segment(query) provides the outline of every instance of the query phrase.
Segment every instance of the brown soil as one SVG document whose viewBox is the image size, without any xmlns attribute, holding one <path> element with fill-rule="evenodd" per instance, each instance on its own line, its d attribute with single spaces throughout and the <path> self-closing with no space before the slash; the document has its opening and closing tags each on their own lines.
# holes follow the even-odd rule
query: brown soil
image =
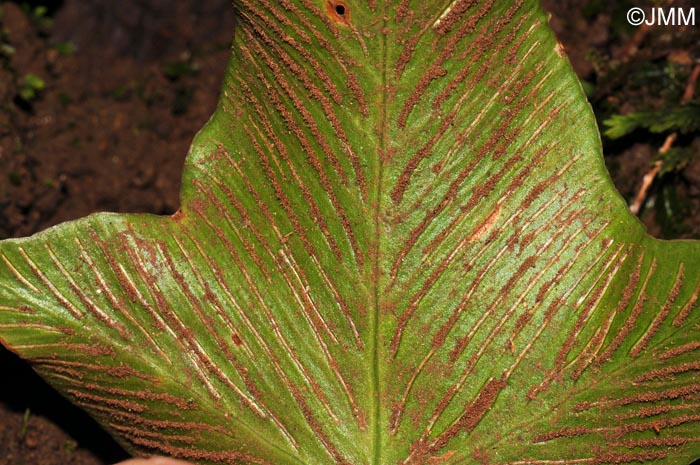
<svg viewBox="0 0 700 465">
<path fill-rule="evenodd" d="M 26 2 L 51 6 L 47 16 L 33 15 L 13 2 L 0 2 L 2 31 L 0 35 L 0 238 L 26 236 L 60 222 L 84 216 L 95 211 L 171 213 L 176 210 L 182 164 L 192 137 L 213 112 L 228 55 L 227 48 L 234 25 L 229 0 L 174 1 L 170 0 L 66 0 L 62 2 Z M 126 458 L 125 452 L 88 417 L 51 390 L 27 365 L 0 349 L 0 368 L 4 372 L 0 389 L 0 465 L 106 465 Z M 636 109 L 623 104 L 653 94 L 653 89 L 630 89 L 613 73 L 606 73 L 605 64 L 624 59 L 634 31 L 613 26 L 625 14 L 614 1 L 544 0 L 545 8 L 553 13 L 552 23 L 581 78 L 595 84 L 594 105 L 598 113 Z M 606 145 L 609 165 L 623 197 L 632 198 L 663 139 L 647 136 Z M 678 237 L 700 237 L 700 157 L 696 157 L 670 180 L 683 213 L 679 224 L 669 230 Z M 673 53 L 684 52 L 693 60 L 699 57 L 697 30 L 693 47 L 689 31 L 660 29 L 640 41 L 638 54 L 644 60 L 663 60 Z M 655 220 L 658 210 L 650 207 L 660 193 L 653 190 L 642 218 L 653 234 L 668 235 L 669 229 Z M 24 78 L 30 73 L 42 78 L 46 86 L 34 98 L 20 99 Z M 598 9 L 592 14 L 580 14 L 593 4 Z"/>
</svg>

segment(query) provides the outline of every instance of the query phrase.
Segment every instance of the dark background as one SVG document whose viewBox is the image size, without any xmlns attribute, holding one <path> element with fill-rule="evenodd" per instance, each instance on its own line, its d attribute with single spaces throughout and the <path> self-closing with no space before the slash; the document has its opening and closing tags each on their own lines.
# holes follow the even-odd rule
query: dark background
<svg viewBox="0 0 700 465">
<path fill-rule="evenodd" d="M 194 133 L 205 123 L 215 108 L 234 25 L 230 0 L 68 0 L 62 1 L 0 2 L 0 238 L 28 236 L 49 226 L 97 211 L 172 213 L 177 209 L 182 164 Z M 626 9 L 645 3 L 608 0 L 544 0 L 545 9 L 552 13 L 551 23 L 584 84 L 600 121 L 612 114 L 662 108 L 677 104 L 700 54 L 700 26 L 633 28 L 625 22 Z M 0 349 L 0 465 L 106 465 L 128 457 L 121 448 L 88 417 L 51 390 L 25 364 L 6 351 Z M 653 185 L 640 217 L 652 234 L 666 238 L 699 238 L 700 232 L 700 138 L 699 133 L 680 134 L 676 144 L 692 154 Z M 628 200 L 633 197 L 667 135 L 638 131 L 616 142 L 604 138 L 606 160 L 620 192 Z M 41 78 L 44 85 L 27 95 L 29 74 Z M 691 2 L 675 1 L 674 6 L 692 7 Z"/>
</svg>

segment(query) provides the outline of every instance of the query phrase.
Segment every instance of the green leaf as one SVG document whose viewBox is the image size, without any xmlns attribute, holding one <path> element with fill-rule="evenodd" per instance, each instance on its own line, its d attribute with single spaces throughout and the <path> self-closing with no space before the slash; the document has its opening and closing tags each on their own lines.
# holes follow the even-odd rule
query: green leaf
<svg viewBox="0 0 700 465">
<path fill-rule="evenodd" d="M 455 1 L 345 2 L 338 0 L 237 0 L 238 26 L 218 111 L 193 142 L 183 179 L 182 208 L 173 216 L 99 214 L 50 229 L 31 238 L 0 242 L 0 338 L 70 399 L 89 411 L 135 454 L 162 453 L 206 463 L 303 464 L 589 464 L 645 462 L 683 464 L 700 455 L 698 296 L 700 292 L 700 246 L 695 242 L 662 242 L 647 236 L 614 189 L 604 168 L 595 121 L 579 84 L 537 5 L 531 1 Z"/>
</svg>

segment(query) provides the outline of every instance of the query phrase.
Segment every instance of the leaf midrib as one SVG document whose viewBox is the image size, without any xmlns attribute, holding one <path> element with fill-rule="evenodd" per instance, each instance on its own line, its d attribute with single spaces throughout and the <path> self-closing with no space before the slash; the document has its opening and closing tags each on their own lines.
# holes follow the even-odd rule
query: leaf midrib
<svg viewBox="0 0 700 465">
<path fill-rule="evenodd" d="M 383 206 L 383 187 L 382 183 L 384 175 L 383 156 L 388 145 L 387 136 L 387 65 L 387 34 L 380 34 L 380 43 L 382 64 L 380 86 L 381 84 L 380 127 L 379 148 L 377 171 L 377 196 L 376 209 L 374 213 L 374 232 L 376 239 L 376 252 L 373 258 L 374 287 L 373 292 L 374 308 L 372 326 L 372 388 L 374 392 L 374 411 L 372 417 L 374 431 L 371 460 L 373 465 L 381 465 L 381 444 L 382 440 L 381 427 L 381 400 L 379 354 L 380 294 L 379 289 L 380 265 L 380 253 L 382 249 L 382 231 L 380 217 Z M 387 28 L 387 13 L 382 11 L 382 29 Z"/>
</svg>

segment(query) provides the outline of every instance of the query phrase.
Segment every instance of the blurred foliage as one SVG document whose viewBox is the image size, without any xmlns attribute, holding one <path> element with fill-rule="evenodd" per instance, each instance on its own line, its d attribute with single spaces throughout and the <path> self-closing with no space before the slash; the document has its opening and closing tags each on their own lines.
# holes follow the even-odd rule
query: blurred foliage
<svg viewBox="0 0 700 465">
<path fill-rule="evenodd" d="M 163 68 L 163 73 L 165 77 L 172 81 L 176 81 L 183 77 L 196 75 L 199 70 L 199 66 L 193 61 L 191 56 L 188 55 L 177 61 L 166 64 Z"/>
<path fill-rule="evenodd" d="M 72 55 L 76 52 L 77 48 L 75 44 L 71 42 L 59 42 L 55 44 L 54 43 L 53 47 L 60 55 L 64 56 L 68 56 Z"/>
<path fill-rule="evenodd" d="M 604 120 L 603 124 L 606 128 L 604 133 L 608 138 L 616 139 L 629 134 L 638 129 L 642 128 L 654 133 L 663 133 L 669 131 L 676 131 L 683 134 L 700 129 L 700 101 L 696 100 L 682 106 L 668 107 L 658 111 L 634 112 L 623 115 L 615 114 Z"/>
<path fill-rule="evenodd" d="M 51 10 L 48 5 L 41 2 L 38 5 L 37 2 L 22 2 L 21 6 L 27 17 L 41 34 L 47 35 L 53 23 L 53 19 L 51 15 Z"/>
<path fill-rule="evenodd" d="M 661 230 L 661 234 L 665 237 L 678 237 L 689 230 L 689 227 L 685 224 L 684 219 L 690 214 L 687 203 L 683 201 L 678 191 L 679 176 L 672 174 L 668 174 L 660 178 L 665 181 L 660 183 L 656 191 L 653 203 L 648 207 L 653 207 L 655 211 L 655 218 Z"/>
<path fill-rule="evenodd" d="M 28 73 L 23 78 L 20 84 L 18 95 L 20 99 L 27 103 L 30 103 L 37 98 L 39 94 L 46 86 L 45 81 L 40 77 L 32 73 Z"/>
<path fill-rule="evenodd" d="M 663 154 L 658 154 L 658 159 L 662 161 L 662 164 L 658 175 L 662 177 L 665 175 L 681 171 L 687 166 L 696 153 L 692 147 L 682 147 L 680 148 L 673 148 Z"/>
</svg>

